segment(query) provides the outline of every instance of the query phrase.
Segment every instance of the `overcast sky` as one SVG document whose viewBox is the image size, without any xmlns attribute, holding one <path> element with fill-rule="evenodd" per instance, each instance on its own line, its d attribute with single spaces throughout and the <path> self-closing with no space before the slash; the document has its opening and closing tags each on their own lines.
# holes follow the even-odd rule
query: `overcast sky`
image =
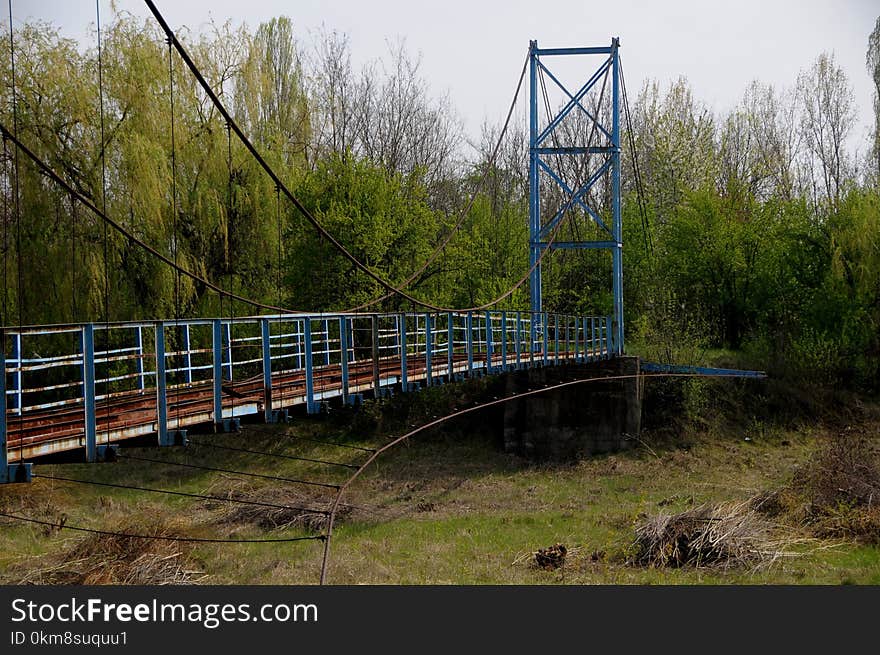
<svg viewBox="0 0 880 655">
<path fill-rule="evenodd" d="M 871 124 L 872 83 L 865 67 L 866 42 L 880 13 L 878 0 L 689 0 L 592 2 L 587 0 L 521 1 L 441 0 L 427 3 L 414 0 L 154 0 L 174 30 L 184 25 L 196 31 L 210 19 L 255 25 L 273 16 L 286 15 L 292 19 L 299 41 L 306 46 L 322 27 L 348 33 L 355 65 L 385 55 L 388 41 L 404 38 L 410 51 L 422 57 L 422 72 L 436 94 L 448 93 L 470 136 L 476 135 L 484 119 L 499 123 L 507 110 L 530 39 L 537 39 L 542 47 L 602 45 L 618 35 L 628 84 L 633 97 L 644 78 L 658 79 L 664 86 L 682 74 L 689 79 L 696 97 L 717 112 L 734 107 L 753 78 L 782 88 L 793 85 L 799 71 L 809 67 L 820 52 L 832 51 L 854 88 L 859 117 L 851 143 L 863 150 Z M 12 0 L 15 23 L 33 17 L 52 22 L 69 35 L 86 40 L 93 37 L 96 0 Z M 117 0 L 117 7 L 145 17 L 150 12 L 141 0 Z M 100 0 L 105 22 L 110 16 L 110 0 Z"/>
</svg>

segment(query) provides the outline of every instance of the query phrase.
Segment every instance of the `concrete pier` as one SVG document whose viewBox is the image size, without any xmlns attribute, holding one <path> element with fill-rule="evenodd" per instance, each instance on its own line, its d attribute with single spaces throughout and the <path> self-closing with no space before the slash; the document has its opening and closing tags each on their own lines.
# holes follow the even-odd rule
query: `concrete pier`
<svg viewBox="0 0 880 655">
<path fill-rule="evenodd" d="M 637 377 L 604 380 L 600 378 L 638 374 L 639 362 L 638 357 L 620 357 L 608 361 L 552 366 L 515 371 L 508 374 L 505 381 L 507 393 L 520 392 L 582 378 L 593 377 L 601 379 L 529 396 L 505 404 L 503 423 L 504 446 L 506 451 L 541 460 L 569 460 L 594 454 L 612 452 L 632 447 L 640 432 L 641 414 L 641 392 Z"/>
</svg>

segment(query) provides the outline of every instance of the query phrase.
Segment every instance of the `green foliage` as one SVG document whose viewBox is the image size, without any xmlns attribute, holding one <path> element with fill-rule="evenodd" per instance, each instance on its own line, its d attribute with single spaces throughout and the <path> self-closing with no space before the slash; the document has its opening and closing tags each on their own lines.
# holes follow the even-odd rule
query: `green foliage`
<svg viewBox="0 0 880 655">
<path fill-rule="evenodd" d="M 711 348 L 740 349 L 775 374 L 813 382 L 876 388 L 880 363 L 880 180 L 870 172 L 859 179 L 833 134 L 815 131 L 833 117 L 829 103 L 802 108 L 804 98 L 753 84 L 736 110 L 716 117 L 698 100 L 683 77 L 664 91 L 648 82 L 633 108 L 633 140 L 646 190 L 644 218 L 625 160 L 623 201 L 625 318 L 628 342 L 647 358 L 679 363 L 704 363 Z M 384 80 L 373 67 L 353 76 L 344 41 L 329 41 L 317 66 L 299 50 L 290 19 L 281 17 L 250 30 L 226 25 L 182 38 L 206 77 L 278 176 L 340 243 L 378 275 L 400 285 L 419 269 L 464 213 L 461 230 L 406 288 L 414 295 L 439 305 L 469 307 L 496 299 L 528 276 L 528 200 L 523 179 L 522 135 L 513 134 L 479 189 L 489 154 L 465 165 L 452 166 L 454 119 L 445 100 L 432 106 L 416 68 L 403 52 Z M 99 96 L 97 51 L 81 49 L 46 23 L 16 26 L 16 122 L 19 137 L 72 184 L 148 244 L 197 274 L 245 296 L 302 310 L 339 310 L 375 300 L 387 291 L 336 251 L 285 198 L 228 129 L 178 57 L 172 56 L 154 24 L 121 12 L 105 29 Z M 209 293 L 116 234 L 23 160 L 16 165 L 8 143 L 3 156 L 3 323 L 51 323 L 89 320 L 255 313 L 255 309 Z M 606 316 L 612 312 L 609 252 L 564 250 L 549 253 L 542 262 L 547 310 Z M 798 80 L 799 93 L 814 87 L 849 111 L 847 80 L 832 58 L 824 56 Z M 592 221 L 567 215 L 558 232 L 560 241 L 608 238 Z M 610 192 L 600 184 L 586 201 L 608 222 Z M 529 297 L 527 279 L 498 306 L 523 310 Z M 2 89 L 0 120 L 12 126 L 11 84 Z M 873 75 L 878 69 L 877 29 L 866 60 Z M 393 296 L 376 309 L 414 309 Z M 9 49 L 0 49 L 0 66 L 10 75 Z M 400 96 L 377 99 L 395 88 Z"/>
</svg>

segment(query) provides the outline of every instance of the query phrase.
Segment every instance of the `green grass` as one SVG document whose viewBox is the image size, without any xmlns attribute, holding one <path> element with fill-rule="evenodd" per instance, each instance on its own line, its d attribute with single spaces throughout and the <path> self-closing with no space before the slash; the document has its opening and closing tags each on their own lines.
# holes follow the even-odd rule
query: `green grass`
<svg viewBox="0 0 880 655">
<path fill-rule="evenodd" d="M 653 444 L 649 433 L 635 450 L 566 464 L 535 464 L 502 452 L 493 439 L 480 429 L 428 435 L 390 451 L 354 483 L 344 501 L 356 507 L 336 525 L 328 577 L 331 583 L 456 584 L 743 584 L 880 584 L 880 548 L 812 540 L 799 544 L 792 555 L 762 569 L 645 569 L 627 565 L 624 560 L 639 516 L 679 511 L 700 503 L 746 498 L 758 491 L 780 487 L 808 456 L 822 427 L 794 430 L 760 427 L 733 434 L 711 427 L 687 437 L 685 447 Z M 231 538 L 271 538 L 309 534 L 303 527 L 269 531 L 256 525 L 218 522 L 218 510 L 192 499 L 37 479 L 33 484 L 0 487 L 0 507 L 9 512 L 103 529 L 146 530 L 157 523 L 183 535 Z M 314 541 L 282 544 L 198 545 L 185 548 L 190 562 L 212 583 L 249 584 L 316 583 L 324 544 Z M 228 475 L 123 459 L 117 463 L 97 465 L 38 465 L 36 473 L 201 493 L 220 493 L 232 487 L 270 491 L 283 503 L 310 493 L 309 502 L 328 498 L 294 485 L 251 479 L 240 481 Z M 343 426 L 330 421 L 300 419 L 287 426 L 246 426 L 242 434 L 195 437 L 200 440 L 307 457 L 359 462 L 364 453 L 295 439 L 304 436 L 375 447 L 383 438 L 352 440 Z M 0 577 L 7 582 L 19 580 L 25 571 L 47 566 L 84 536 L 0 519 Z M 315 464 L 193 446 L 189 450 L 123 449 L 127 453 L 288 477 L 341 482 L 350 471 Z M 549 572 L 533 567 L 531 553 L 560 541 L 571 550 L 565 569 Z M 868 426 L 877 435 L 877 424 Z"/>
</svg>

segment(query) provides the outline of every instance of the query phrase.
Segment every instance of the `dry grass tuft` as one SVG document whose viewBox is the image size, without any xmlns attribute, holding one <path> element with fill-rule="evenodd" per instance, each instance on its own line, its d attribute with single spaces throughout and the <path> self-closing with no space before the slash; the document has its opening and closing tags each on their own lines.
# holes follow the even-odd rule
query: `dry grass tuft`
<svg viewBox="0 0 880 655">
<path fill-rule="evenodd" d="M 273 507 L 217 501 L 205 501 L 201 503 L 202 508 L 215 511 L 212 521 L 215 525 L 236 526 L 255 526 L 263 530 L 281 530 L 299 526 L 316 533 L 322 532 L 326 528 L 328 516 L 322 512 L 328 510 L 333 498 L 332 494 L 324 492 L 305 492 L 280 485 L 257 488 L 250 488 L 245 483 L 233 484 L 226 483 L 222 489 L 212 489 L 210 493 L 232 499 L 283 506 Z M 352 508 L 348 505 L 340 505 L 337 512 L 337 521 L 351 514 Z"/>
<path fill-rule="evenodd" d="M 853 539 L 865 543 L 880 543 L 880 454 L 875 443 L 864 433 L 845 431 L 824 441 L 808 462 L 797 471 L 790 484 L 779 492 L 782 504 L 786 505 L 789 513 L 809 528 L 816 537 Z"/>
<path fill-rule="evenodd" d="M 195 584 L 207 577 L 196 569 L 189 557 L 187 544 L 159 539 L 150 539 L 110 535 L 90 534 L 75 541 L 72 547 L 61 553 L 45 556 L 17 565 L 14 569 L 26 569 L 27 573 L 13 582 L 17 584 L 68 585 L 172 585 Z M 146 526 L 141 522 L 137 524 L 124 524 L 118 527 L 118 531 L 162 537 L 180 536 L 166 525 L 157 522 Z"/>
<path fill-rule="evenodd" d="M 725 567 L 762 564 L 775 559 L 780 553 L 778 539 L 774 538 L 771 524 L 756 511 L 750 501 L 703 505 L 675 515 L 661 514 L 646 519 L 637 528 L 629 564 L 652 567 L 719 566 Z"/>
</svg>

